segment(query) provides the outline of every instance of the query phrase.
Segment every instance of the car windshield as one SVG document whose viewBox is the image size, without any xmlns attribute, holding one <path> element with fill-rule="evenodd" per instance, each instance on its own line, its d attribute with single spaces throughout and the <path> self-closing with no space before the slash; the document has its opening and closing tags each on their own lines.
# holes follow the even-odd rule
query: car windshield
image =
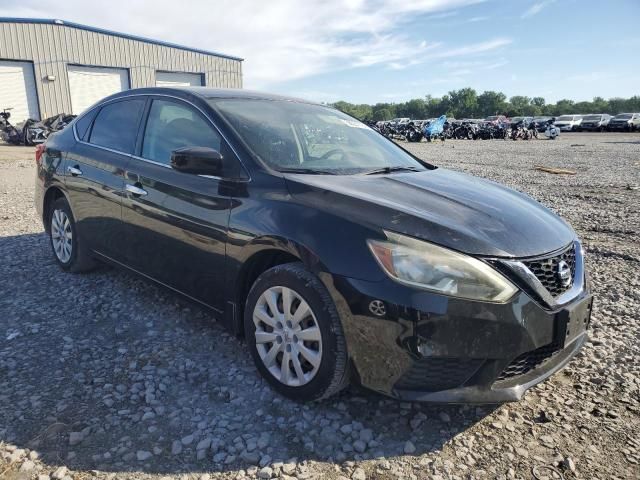
<svg viewBox="0 0 640 480">
<path fill-rule="evenodd" d="M 615 116 L 615 119 L 620 119 L 627 120 L 632 118 L 632 115 L 630 114 L 620 114 Z"/>
<path fill-rule="evenodd" d="M 393 143 L 364 124 L 332 108 L 307 103 L 283 100 L 237 99 L 211 99 L 210 103 L 229 123 L 256 156 L 272 168 L 281 171 L 318 174 L 349 174 L 364 173 L 382 169 L 401 170 L 426 170 L 426 167 Z"/>
<path fill-rule="evenodd" d="M 602 118 L 601 117 L 600 115 L 588 115 L 584 117 L 583 118 L 583 122 L 584 120 L 589 121 L 598 121 Z"/>
<path fill-rule="evenodd" d="M 570 116 L 566 115 L 565 116 L 561 116 L 556 119 L 559 121 L 572 121 L 574 120 L 574 116 Z"/>
</svg>

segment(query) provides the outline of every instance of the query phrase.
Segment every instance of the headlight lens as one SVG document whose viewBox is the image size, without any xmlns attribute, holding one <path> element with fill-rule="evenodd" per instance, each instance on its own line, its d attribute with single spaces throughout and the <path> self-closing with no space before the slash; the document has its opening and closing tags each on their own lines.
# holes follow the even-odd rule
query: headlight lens
<svg viewBox="0 0 640 480">
<path fill-rule="evenodd" d="M 517 292 L 517 288 L 497 271 L 487 264 L 474 258 L 433 244 L 390 232 L 385 232 L 388 241 L 369 240 L 368 245 L 374 256 L 385 272 L 397 281 L 447 295 L 475 300 L 502 303 L 506 302 Z"/>
</svg>

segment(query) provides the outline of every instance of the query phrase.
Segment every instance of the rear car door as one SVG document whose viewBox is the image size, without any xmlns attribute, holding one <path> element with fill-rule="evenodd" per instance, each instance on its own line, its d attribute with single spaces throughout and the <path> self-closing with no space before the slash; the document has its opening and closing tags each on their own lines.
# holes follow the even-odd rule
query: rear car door
<svg viewBox="0 0 640 480">
<path fill-rule="evenodd" d="M 211 122 L 199 109 L 187 102 L 169 97 L 154 97 L 147 109 L 145 125 L 138 143 L 137 152 L 130 162 L 125 175 L 125 197 L 123 203 L 123 220 L 126 232 L 126 261 L 129 266 L 154 279 L 218 310 L 224 310 L 224 294 L 225 249 L 232 196 L 223 179 L 180 172 L 170 167 L 171 151 L 184 147 L 208 147 L 218 150 L 229 161 L 234 155 Z"/>
<path fill-rule="evenodd" d="M 147 99 L 143 97 L 128 97 L 110 102 L 96 108 L 81 117 L 74 126 L 77 143 L 68 153 L 65 164 L 65 180 L 70 202 L 80 237 L 88 243 L 91 249 L 115 259 L 119 259 L 123 248 L 122 223 L 121 218 L 125 168 L 135 148 L 138 131 Z"/>
</svg>

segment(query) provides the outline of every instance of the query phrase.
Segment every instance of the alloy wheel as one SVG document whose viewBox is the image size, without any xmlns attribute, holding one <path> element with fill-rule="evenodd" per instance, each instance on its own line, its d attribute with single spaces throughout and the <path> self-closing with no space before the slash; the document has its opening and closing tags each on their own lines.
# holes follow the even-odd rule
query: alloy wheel
<svg viewBox="0 0 640 480">
<path fill-rule="evenodd" d="M 275 286 L 266 290 L 260 295 L 253 312 L 253 320 L 255 327 L 255 341 L 258 354 L 264 365 L 274 377 L 287 386 L 298 387 L 306 384 L 312 380 L 318 371 L 322 358 L 322 339 L 320 329 L 315 315 L 308 303 L 295 290 L 282 286 Z"/>
<path fill-rule="evenodd" d="M 73 237 L 70 220 L 66 213 L 63 210 L 57 209 L 53 211 L 51 222 L 51 237 L 54 251 L 59 261 L 66 264 L 71 259 L 72 251 L 72 239 Z"/>
</svg>

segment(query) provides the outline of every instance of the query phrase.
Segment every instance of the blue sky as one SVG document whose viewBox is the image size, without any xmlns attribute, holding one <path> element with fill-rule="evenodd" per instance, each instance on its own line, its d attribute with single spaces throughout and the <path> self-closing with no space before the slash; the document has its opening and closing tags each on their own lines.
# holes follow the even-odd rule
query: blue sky
<svg viewBox="0 0 640 480">
<path fill-rule="evenodd" d="M 617 96 L 626 97 L 640 94 L 640 0 L 326 0 L 322 1 L 274 0 L 263 2 L 244 0 L 136 0 L 114 0 L 90 3 L 85 0 L 4 0 L 0 5 L 0 16 L 56 18 L 245 57 L 244 82 L 246 87 L 305 97 L 318 101 L 397 102 L 430 94 L 437 97 L 451 90 L 469 86 L 479 91 L 496 90 L 512 95 L 542 96 L 552 102 L 559 99 L 588 100 L 597 95 L 607 98 Z"/>
</svg>

